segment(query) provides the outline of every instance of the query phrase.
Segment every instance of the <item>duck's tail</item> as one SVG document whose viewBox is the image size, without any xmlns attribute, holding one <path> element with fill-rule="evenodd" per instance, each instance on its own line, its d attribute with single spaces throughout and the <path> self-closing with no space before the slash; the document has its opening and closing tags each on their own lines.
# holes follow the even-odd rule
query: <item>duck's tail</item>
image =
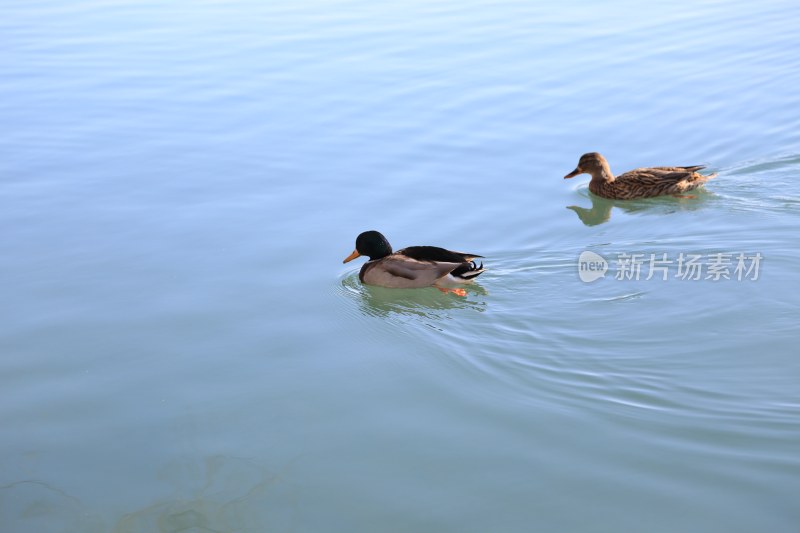
<svg viewBox="0 0 800 533">
<path fill-rule="evenodd" d="M 695 173 L 692 180 L 688 183 L 698 186 L 701 185 L 712 179 L 716 178 L 718 175 L 717 173 L 713 173 L 708 175 L 698 174 L 700 173 Z"/>
<path fill-rule="evenodd" d="M 482 262 L 478 265 L 475 261 L 471 261 L 460 266 L 453 270 L 450 274 L 454 281 L 462 283 L 468 283 L 474 280 L 478 276 L 483 273 L 485 269 Z"/>
</svg>

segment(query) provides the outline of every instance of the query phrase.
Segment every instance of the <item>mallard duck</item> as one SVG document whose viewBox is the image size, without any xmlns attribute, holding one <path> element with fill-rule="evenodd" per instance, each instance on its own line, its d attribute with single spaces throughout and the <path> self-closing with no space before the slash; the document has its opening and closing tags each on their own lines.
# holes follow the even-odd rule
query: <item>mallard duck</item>
<svg viewBox="0 0 800 533">
<path fill-rule="evenodd" d="M 563 178 L 567 179 L 585 173 L 591 174 L 592 178 L 588 189 L 593 193 L 604 198 L 624 200 L 638 198 L 647 198 L 656 196 L 681 194 L 699 187 L 717 175 L 703 175 L 696 172 L 706 167 L 702 165 L 679 167 L 664 167 L 638 168 L 624 173 L 616 177 L 612 174 L 608 162 L 601 154 L 594 152 L 582 155 L 576 168 Z"/>
<path fill-rule="evenodd" d="M 478 265 L 473 261 L 481 255 L 458 252 L 431 246 L 412 246 L 393 252 L 391 245 L 379 231 L 365 231 L 357 237 L 354 251 L 342 263 L 346 263 L 360 256 L 366 256 L 370 259 L 361 268 L 359 278 L 362 283 L 392 288 L 417 288 L 435 286 L 444 289 L 472 282 L 479 275 L 484 271 L 483 264 Z"/>
</svg>

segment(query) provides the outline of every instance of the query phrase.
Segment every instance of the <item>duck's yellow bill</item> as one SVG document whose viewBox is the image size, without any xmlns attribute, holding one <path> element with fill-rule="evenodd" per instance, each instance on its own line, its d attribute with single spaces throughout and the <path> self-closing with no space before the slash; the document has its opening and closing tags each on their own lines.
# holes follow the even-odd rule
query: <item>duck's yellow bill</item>
<svg viewBox="0 0 800 533">
<path fill-rule="evenodd" d="M 348 257 L 343 260 L 343 263 L 348 263 L 348 262 L 361 256 L 361 254 L 356 250 L 354 250 Z"/>
</svg>

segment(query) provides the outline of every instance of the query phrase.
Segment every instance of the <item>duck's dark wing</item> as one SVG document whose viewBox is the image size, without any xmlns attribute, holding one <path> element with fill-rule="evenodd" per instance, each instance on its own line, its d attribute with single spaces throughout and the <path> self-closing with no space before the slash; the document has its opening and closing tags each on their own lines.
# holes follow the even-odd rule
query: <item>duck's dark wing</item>
<svg viewBox="0 0 800 533">
<path fill-rule="evenodd" d="M 669 187 L 680 182 L 686 180 L 691 181 L 697 176 L 693 171 L 685 170 L 681 167 L 655 167 L 653 168 L 642 168 L 627 172 L 617 177 L 616 182 L 620 185 L 624 185 L 632 187 L 660 188 Z"/>
<path fill-rule="evenodd" d="M 653 170 L 665 171 L 670 172 L 695 172 L 702 169 L 706 168 L 706 165 L 696 165 L 692 166 L 670 167 L 653 167 Z"/>
<path fill-rule="evenodd" d="M 716 174 L 704 175 L 678 167 L 663 167 L 659 168 L 642 168 L 627 172 L 619 176 L 609 184 L 601 184 L 601 187 L 611 188 L 609 194 L 602 194 L 606 191 L 595 192 L 590 183 L 590 189 L 597 194 L 611 198 L 622 199 L 646 198 L 663 195 L 684 193 L 700 186 Z"/>
<path fill-rule="evenodd" d="M 453 251 L 433 246 L 412 246 L 397 251 L 396 254 L 402 255 L 420 261 L 455 263 L 469 262 L 477 258 L 483 258 L 480 255 Z"/>
</svg>

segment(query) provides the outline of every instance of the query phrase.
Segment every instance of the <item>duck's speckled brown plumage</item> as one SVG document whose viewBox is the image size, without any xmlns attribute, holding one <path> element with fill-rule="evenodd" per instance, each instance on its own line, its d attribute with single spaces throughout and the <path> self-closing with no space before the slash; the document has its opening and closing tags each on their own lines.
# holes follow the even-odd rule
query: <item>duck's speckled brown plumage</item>
<svg viewBox="0 0 800 533">
<path fill-rule="evenodd" d="M 696 172 L 706 167 L 700 165 L 681 167 L 662 167 L 640 168 L 629 171 L 615 177 L 612 173 L 606 159 L 597 152 L 584 154 L 575 170 L 566 176 L 565 179 L 584 173 L 588 173 L 593 177 L 588 187 L 592 193 L 605 198 L 623 200 L 685 193 L 701 186 L 707 181 L 714 178 L 717 174 L 703 175 Z"/>
</svg>

